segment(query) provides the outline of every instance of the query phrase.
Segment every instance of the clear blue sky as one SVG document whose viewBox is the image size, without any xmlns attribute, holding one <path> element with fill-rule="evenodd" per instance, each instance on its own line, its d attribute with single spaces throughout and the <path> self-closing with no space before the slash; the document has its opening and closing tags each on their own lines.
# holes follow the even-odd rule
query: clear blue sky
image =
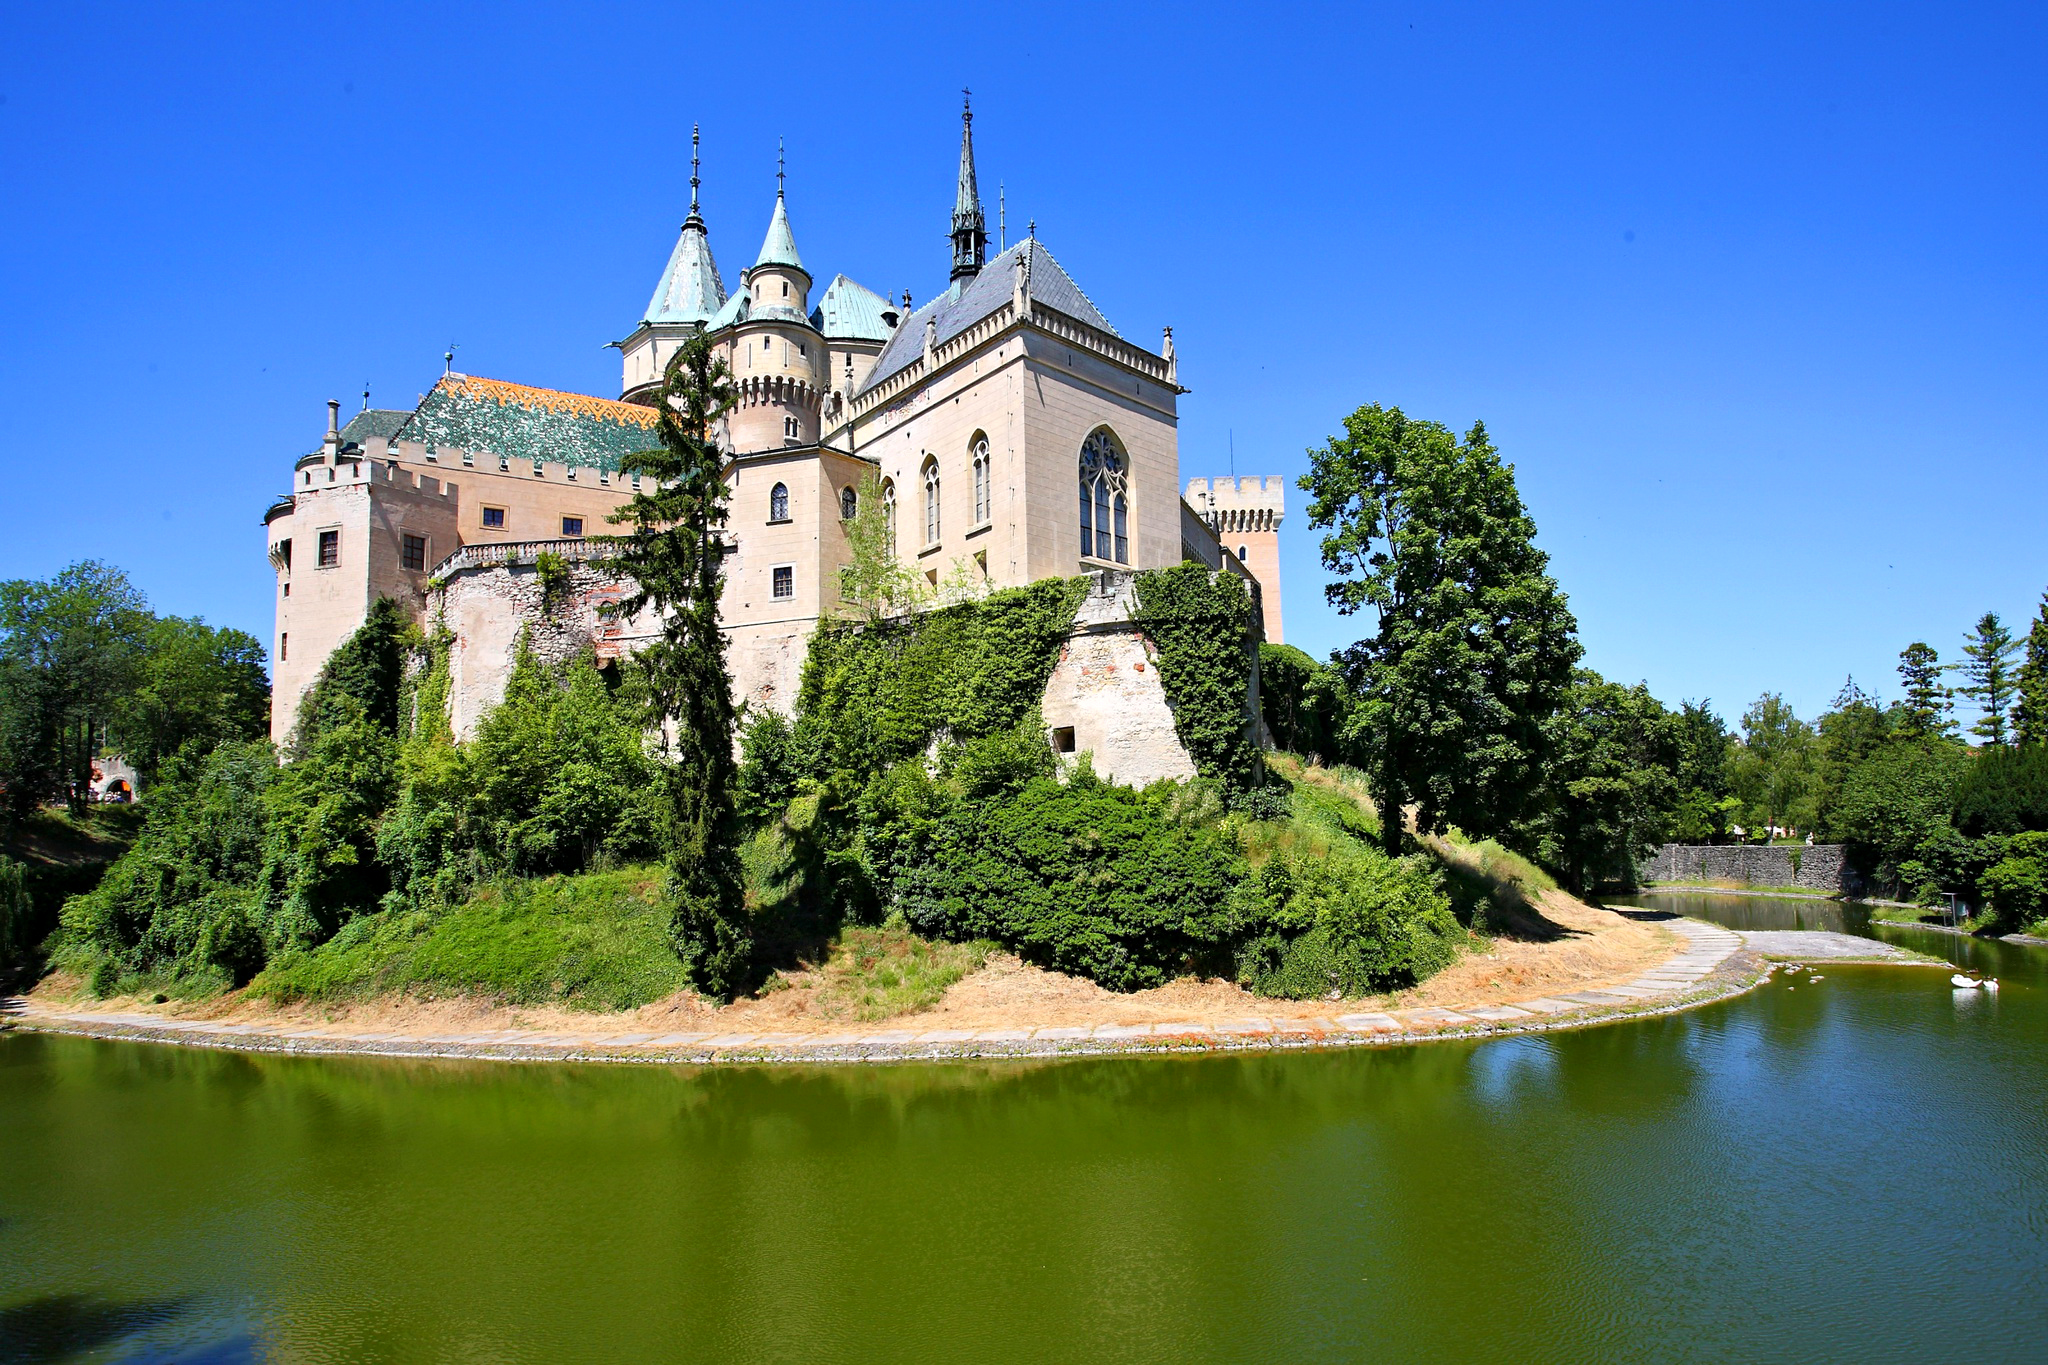
<svg viewBox="0 0 2048 1365">
<path fill-rule="evenodd" d="M 461 369 L 522 382 L 615 394 L 618 339 L 643 309 L 685 208 L 689 123 L 705 126 L 705 208 L 728 285 L 757 248 L 772 201 L 776 135 L 788 138 L 791 216 L 807 263 L 922 299 L 943 286 L 960 86 L 974 87 L 983 189 L 1005 185 L 1013 238 L 1027 218 L 1123 333 L 1150 345 L 1172 324 L 1183 368 L 1182 472 L 1254 472 L 1294 474 L 1349 409 L 1375 399 L 1461 428 L 1482 417 L 1510 459 L 1580 623 L 1590 665 L 1669 699 L 1710 697 L 1731 718 L 1766 688 L 1813 715 L 1849 673 L 1894 694 L 1897 650 L 1925 638 L 1952 659 L 1963 631 L 1987 608 L 2023 624 L 2046 588 L 2044 14 L 2040 6 L 957 6 L 914 12 L 867 5 L 70 6 L 4 1 L 0 46 L 0 577 L 43 576 L 87 555 L 124 565 L 160 608 L 270 635 L 270 582 L 258 516 L 323 427 L 325 399 L 409 406 L 455 340 Z M 1358 632 L 1323 606 L 1313 538 L 1295 491 L 1284 535 L 1288 634 L 1319 655 Z"/>
</svg>

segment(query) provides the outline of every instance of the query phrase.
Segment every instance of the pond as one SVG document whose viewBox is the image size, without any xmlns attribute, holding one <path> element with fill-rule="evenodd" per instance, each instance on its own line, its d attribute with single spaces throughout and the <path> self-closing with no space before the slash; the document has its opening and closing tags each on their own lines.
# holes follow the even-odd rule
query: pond
<svg viewBox="0 0 2048 1365">
<path fill-rule="evenodd" d="M 705 1069 L 271 1057 L 16 1034 L 0 1038 L 0 1361 L 1274 1361 L 2048 1360 L 2048 952 L 1886 927 L 1875 933 L 1997 973 L 1999 996 L 1958 995 L 1929 968 L 1832 967 L 1692 1012 L 1549 1035 L 1320 1053 L 965 1064 Z M 1661 896 L 1650 902 L 1736 924 L 1843 912 L 1820 902 Z"/>
</svg>

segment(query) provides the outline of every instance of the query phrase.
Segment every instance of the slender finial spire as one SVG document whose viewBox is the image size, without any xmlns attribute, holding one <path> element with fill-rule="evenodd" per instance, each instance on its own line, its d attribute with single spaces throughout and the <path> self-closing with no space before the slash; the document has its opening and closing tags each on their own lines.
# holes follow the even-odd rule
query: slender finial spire
<svg viewBox="0 0 2048 1365">
<path fill-rule="evenodd" d="M 985 262 L 986 250 L 985 219 L 978 194 L 972 142 L 971 92 L 963 89 L 963 117 L 961 154 L 955 208 L 952 217 L 953 262 L 951 276 L 954 281 L 970 280 L 979 273 Z"/>
<path fill-rule="evenodd" d="M 1006 208 L 1005 183 L 999 180 L 999 230 L 1000 250 L 1006 250 L 1007 246 Z"/>
<path fill-rule="evenodd" d="M 784 196 L 785 166 L 784 139 L 778 138 L 778 169 L 777 173 L 778 187 L 778 200 Z"/>
<path fill-rule="evenodd" d="M 693 123 L 692 140 L 692 175 L 690 179 L 691 194 L 690 217 L 699 217 L 700 156 L 700 126 Z"/>
</svg>

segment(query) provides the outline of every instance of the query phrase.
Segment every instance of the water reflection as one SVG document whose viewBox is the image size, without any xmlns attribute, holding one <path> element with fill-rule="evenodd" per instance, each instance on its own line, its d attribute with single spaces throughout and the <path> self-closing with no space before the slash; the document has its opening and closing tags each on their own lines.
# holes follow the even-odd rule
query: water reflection
<svg viewBox="0 0 2048 1365">
<path fill-rule="evenodd" d="M 1945 972 L 1835 966 L 1704 1010 L 1555 1034 L 1350 1052 L 881 1067 L 645 1068 L 252 1056 L 17 1035 L 0 1045 L 0 1303 L 73 1305 L 26 1321 L 103 1323 L 72 1352 L 129 1359 L 294 1360 L 822 1359 L 1285 1360 L 1943 1358 L 1950 1343 L 1941 1321 L 1898 1285 L 1966 1283 L 2002 1308 L 1973 1329 L 1973 1356 L 2003 1360 L 2048 1355 L 2048 1309 L 2034 1285 L 2048 1212 L 2048 1005 L 2038 966 L 1972 961 L 2008 980 L 2000 1000 L 1952 1001 Z M 110 1305 L 214 1304 L 121 1336 Z M 2024 950 L 1947 940 L 1958 957 Z"/>
</svg>

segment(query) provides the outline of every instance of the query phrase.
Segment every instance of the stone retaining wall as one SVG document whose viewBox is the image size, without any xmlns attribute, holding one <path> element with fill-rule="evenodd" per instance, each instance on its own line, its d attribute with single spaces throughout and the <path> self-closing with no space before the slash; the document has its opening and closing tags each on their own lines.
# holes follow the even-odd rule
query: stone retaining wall
<svg viewBox="0 0 2048 1365">
<path fill-rule="evenodd" d="M 1747 845 L 1695 846 L 1667 843 L 1654 855 L 1639 864 L 1637 874 L 1640 882 L 1707 881 L 1735 881 L 1764 886 L 1794 886 L 1828 892 L 1855 892 L 1855 878 L 1842 845 Z"/>
</svg>

